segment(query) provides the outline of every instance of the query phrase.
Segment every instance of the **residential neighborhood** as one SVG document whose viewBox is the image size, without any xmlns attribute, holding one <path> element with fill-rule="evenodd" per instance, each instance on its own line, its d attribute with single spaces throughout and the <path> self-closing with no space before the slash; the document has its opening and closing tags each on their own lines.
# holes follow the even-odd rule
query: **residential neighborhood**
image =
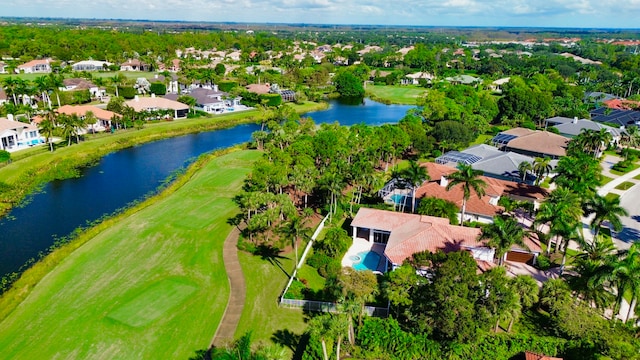
<svg viewBox="0 0 640 360">
<path fill-rule="evenodd" d="M 226 24 L 83 20 L 83 24 L 48 22 L 0 26 L 0 233 L 0 342 L 8 358 L 132 358 L 149 358 L 162 353 L 181 358 L 221 358 L 318 359 L 637 359 L 640 285 L 640 114 L 637 45 L 628 33 L 602 32 L 474 29 L 388 28 L 346 26 Z"/>
</svg>

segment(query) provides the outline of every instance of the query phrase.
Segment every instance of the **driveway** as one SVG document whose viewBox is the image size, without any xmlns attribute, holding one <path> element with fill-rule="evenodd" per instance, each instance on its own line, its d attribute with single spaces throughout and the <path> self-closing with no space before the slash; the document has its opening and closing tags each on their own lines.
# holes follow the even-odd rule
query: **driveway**
<svg viewBox="0 0 640 360">
<path fill-rule="evenodd" d="M 610 173 L 611 167 L 621 159 L 613 156 L 608 155 L 602 160 L 603 175 L 614 179 L 597 190 L 599 195 L 604 196 L 608 193 L 615 193 L 620 195 L 621 206 L 628 211 L 629 215 L 621 218 L 623 229 L 620 233 L 612 233 L 615 244 L 618 249 L 628 249 L 632 243 L 640 239 L 640 185 L 640 181 L 634 178 L 640 174 L 640 168 L 619 176 Z M 626 191 L 614 188 L 624 182 L 631 182 L 636 184 Z M 585 230 L 585 234 L 589 232 Z"/>
</svg>

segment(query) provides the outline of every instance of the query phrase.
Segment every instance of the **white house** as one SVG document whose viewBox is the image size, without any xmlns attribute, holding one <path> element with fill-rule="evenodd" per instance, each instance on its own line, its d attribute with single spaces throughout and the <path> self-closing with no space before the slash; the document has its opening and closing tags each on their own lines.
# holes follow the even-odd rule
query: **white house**
<svg viewBox="0 0 640 360">
<path fill-rule="evenodd" d="M 49 73 L 52 71 L 51 66 L 51 59 L 43 59 L 39 60 L 33 60 L 23 64 L 17 66 L 15 70 L 16 73 Z"/>
<path fill-rule="evenodd" d="M 71 66 L 74 71 L 98 71 L 105 70 L 108 66 L 112 65 L 111 63 L 104 61 L 88 60 L 80 61 L 75 63 Z"/>
<path fill-rule="evenodd" d="M 44 142 L 37 127 L 33 125 L 16 121 L 14 121 L 12 115 L 8 115 L 8 118 L 0 118 L 0 150 L 11 151 L 15 151 L 39 144 Z"/>
</svg>

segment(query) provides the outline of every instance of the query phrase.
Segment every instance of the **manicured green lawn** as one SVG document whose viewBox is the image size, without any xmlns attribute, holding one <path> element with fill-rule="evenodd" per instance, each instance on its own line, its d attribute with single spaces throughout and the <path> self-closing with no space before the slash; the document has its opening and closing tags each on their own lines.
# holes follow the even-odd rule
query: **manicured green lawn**
<svg viewBox="0 0 640 360">
<path fill-rule="evenodd" d="M 397 86 L 375 85 L 367 85 L 366 93 L 374 99 L 385 100 L 397 104 L 404 104 L 415 105 L 418 98 L 426 92 L 424 88 L 413 86 Z"/>
<path fill-rule="evenodd" d="M 613 193 L 609 193 L 605 195 L 605 197 L 607 200 L 611 200 L 617 198 L 621 197 L 620 196 L 620 195 Z"/>
<path fill-rule="evenodd" d="M 601 175 L 600 179 L 600 186 L 602 186 L 608 183 L 614 179 L 603 175 Z"/>
<path fill-rule="evenodd" d="M 619 190 L 627 190 L 634 186 L 636 184 L 632 182 L 624 182 L 615 187 L 615 188 Z"/>
<path fill-rule="evenodd" d="M 236 338 L 251 330 L 253 337 L 256 341 L 273 341 L 279 334 L 292 333 L 300 336 L 306 329 L 306 317 L 301 310 L 282 308 L 278 307 L 278 300 L 288 280 L 288 275 L 293 268 L 292 254 L 282 254 L 278 258 L 266 259 L 246 253 L 240 252 L 239 257 L 247 285 L 246 300 L 241 319 L 235 334 Z M 316 270 L 305 267 L 300 273 L 309 273 Z"/>
<path fill-rule="evenodd" d="M 222 259 L 223 242 L 232 227 L 226 221 L 239 211 L 231 199 L 240 189 L 247 174 L 260 153 L 255 151 L 238 151 L 213 160 L 176 191 L 100 233 L 68 256 L 36 285 L 26 299 L 0 323 L 0 347 L 3 359 L 145 359 L 158 358 L 187 359 L 197 350 L 208 347 L 226 306 L 229 292 L 227 278 Z M 280 291 L 273 278 L 267 277 L 263 286 Z M 259 302 L 264 307 L 275 303 L 275 297 Z M 5 306 L 0 298 L 0 307 Z M 262 327 L 257 323 L 251 326 Z"/>
<path fill-rule="evenodd" d="M 629 172 L 634 170 L 640 167 L 640 165 L 636 164 L 633 164 L 629 169 L 628 167 L 627 171 L 620 171 L 612 169 L 609 171 L 613 174 L 618 175 L 622 175 Z"/>
</svg>

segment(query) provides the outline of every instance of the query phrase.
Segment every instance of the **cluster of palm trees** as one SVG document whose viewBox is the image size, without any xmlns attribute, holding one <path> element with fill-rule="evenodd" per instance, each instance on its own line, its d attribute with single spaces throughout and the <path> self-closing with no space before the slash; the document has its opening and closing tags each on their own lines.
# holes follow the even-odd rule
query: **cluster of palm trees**
<svg viewBox="0 0 640 360">
<path fill-rule="evenodd" d="M 527 175 L 531 174 L 535 176 L 535 185 L 539 185 L 545 177 L 551 172 L 552 168 L 551 163 L 551 159 L 547 157 L 536 157 L 533 162 L 525 161 L 521 162 L 518 166 L 518 170 L 523 182 L 526 182 Z"/>
<path fill-rule="evenodd" d="M 58 106 L 60 106 L 60 100 L 58 94 L 59 89 L 63 86 L 63 76 L 52 73 L 37 77 L 33 82 L 17 77 L 7 77 L 1 80 L 0 83 L 5 90 L 8 98 L 12 99 L 13 105 L 16 106 L 22 105 L 31 106 L 31 99 L 35 96 L 39 96 L 50 110 L 52 107 L 51 95 L 56 94 Z"/>
<path fill-rule="evenodd" d="M 78 144 L 80 141 L 80 134 L 87 129 L 88 125 L 94 124 L 97 120 L 94 114 L 89 111 L 83 117 L 76 114 L 66 115 L 68 114 L 60 114 L 52 110 L 48 110 L 42 115 L 42 120 L 38 125 L 40 133 L 44 135 L 51 151 L 54 150 L 52 139 L 55 132 L 59 130 L 61 135 L 68 140 L 68 146 L 70 146 L 74 137 Z"/>
</svg>

